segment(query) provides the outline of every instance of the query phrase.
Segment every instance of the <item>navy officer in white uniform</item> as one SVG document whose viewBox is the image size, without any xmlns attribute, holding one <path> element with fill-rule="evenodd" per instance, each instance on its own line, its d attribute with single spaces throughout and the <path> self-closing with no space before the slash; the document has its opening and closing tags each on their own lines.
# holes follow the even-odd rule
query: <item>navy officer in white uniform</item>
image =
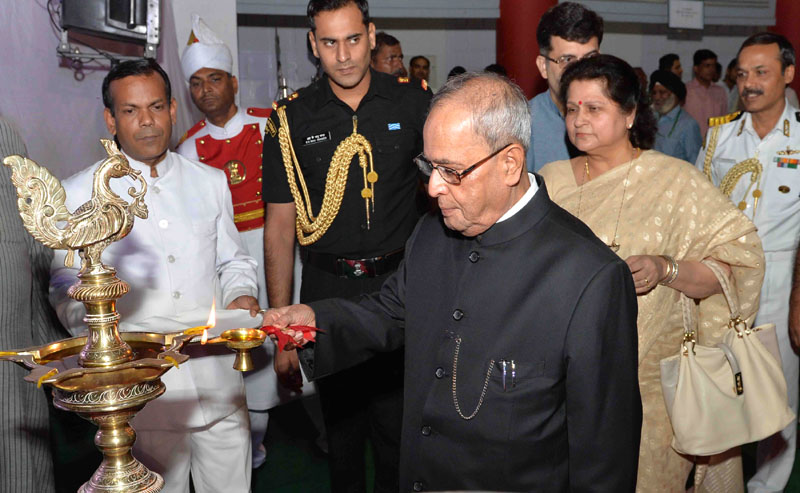
<svg viewBox="0 0 800 493">
<path fill-rule="evenodd" d="M 772 33 L 758 33 L 745 40 L 738 54 L 737 85 L 745 111 L 710 121 L 711 127 L 704 150 L 699 153 L 696 164 L 755 223 L 765 251 L 766 269 L 755 326 L 773 322 L 776 326 L 784 374 L 787 384 L 789 405 L 796 414 L 798 410 L 798 357 L 792 349 L 789 332 L 789 298 L 792 281 L 792 272 L 800 235 L 800 112 L 785 99 L 785 86 L 793 80 L 795 72 L 795 52 L 790 43 L 782 36 Z M 756 475 L 748 482 L 748 492 L 779 492 L 784 490 L 793 467 L 796 447 L 797 424 L 793 422 L 780 433 L 761 441 L 758 446 Z M 800 332 L 800 326 L 796 325 L 792 329 Z"/>
</svg>

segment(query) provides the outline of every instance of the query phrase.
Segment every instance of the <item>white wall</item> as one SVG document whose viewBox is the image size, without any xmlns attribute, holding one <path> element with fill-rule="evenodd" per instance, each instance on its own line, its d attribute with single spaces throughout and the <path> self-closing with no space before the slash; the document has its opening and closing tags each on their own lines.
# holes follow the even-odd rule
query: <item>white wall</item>
<svg viewBox="0 0 800 493">
<path fill-rule="evenodd" d="M 411 30 L 391 30 L 387 32 L 400 39 L 405 57 L 406 68 L 409 60 L 416 55 L 423 55 L 431 59 L 431 72 L 430 83 L 432 87 L 437 88 L 444 84 L 448 73 L 454 66 L 460 65 L 469 70 L 480 70 L 496 61 L 496 34 L 494 29 L 483 30 L 457 30 L 435 31 Z"/>
<path fill-rule="evenodd" d="M 44 2 L 23 1 L 2 1 L 0 5 L 0 32 L 6 33 L 0 67 L 0 115 L 14 123 L 26 143 L 29 157 L 48 168 L 60 179 L 106 155 L 98 139 L 108 135 L 102 116 L 101 83 L 108 69 L 97 70 L 87 65 L 84 80 L 77 81 L 71 68 L 61 67 L 56 51 L 59 40 L 50 23 Z"/>
<path fill-rule="evenodd" d="M 406 66 L 413 55 L 424 55 L 431 60 L 432 70 L 430 80 L 431 86 L 435 88 L 442 85 L 450 69 L 456 65 L 461 65 L 468 69 L 479 70 L 495 61 L 495 31 L 491 29 L 457 29 L 447 30 L 387 29 L 386 31 L 399 39 L 403 48 Z M 275 45 L 275 27 L 239 27 L 240 85 L 240 97 L 243 106 L 270 106 L 277 92 Z M 285 28 L 281 27 L 277 29 L 280 40 L 282 70 L 291 88 L 296 90 L 309 84 L 315 73 L 314 59 L 307 50 L 307 28 Z M 376 23 L 377 30 L 381 30 L 379 19 Z"/>
</svg>

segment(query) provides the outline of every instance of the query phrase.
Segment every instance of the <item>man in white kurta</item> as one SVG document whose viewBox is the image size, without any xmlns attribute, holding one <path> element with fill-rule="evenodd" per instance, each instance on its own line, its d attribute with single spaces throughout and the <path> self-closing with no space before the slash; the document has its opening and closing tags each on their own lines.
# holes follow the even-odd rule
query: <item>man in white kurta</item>
<svg viewBox="0 0 800 493">
<path fill-rule="evenodd" d="M 109 129 L 118 139 L 131 166 L 141 172 L 149 187 L 145 200 L 150 214 L 146 220 L 137 219 L 129 236 L 106 247 L 102 261 L 116 269 L 119 277 L 131 285 L 131 291 L 116 304 L 123 321 L 133 323 L 155 316 L 178 318 L 181 313 L 210 306 L 214 300 L 220 308 L 241 308 L 240 301 L 249 299 L 251 311 L 257 310 L 256 262 L 245 252 L 233 222 L 232 201 L 224 173 L 165 150 L 171 125 L 163 119 L 163 84 L 153 68 L 154 61 L 136 61 L 144 66 L 144 73 L 111 80 L 114 113 L 107 110 L 106 118 Z M 161 377 L 166 386 L 166 393 L 150 403 L 131 421 L 138 434 L 133 453 L 148 467 L 165 477 L 165 492 L 189 493 L 189 472 L 197 492 L 248 492 L 251 473 L 249 427 L 242 376 L 232 369 L 233 355 L 224 349 L 215 356 L 213 347 L 193 347 L 190 351 L 191 360 Z M 77 268 L 64 268 L 64 251 L 57 251 L 52 265 L 51 300 L 62 322 L 74 335 L 85 330 L 83 305 L 67 298 L 67 288 L 76 281 Z M 72 211 L 91 197 L 94 165 L 63 181 L 68 207 Z M 121 197 L 127 197 L 127 190 L 136 184 L 128 177 L 111 181 L 111 189 Z M 164 139 L 162 153 L 144 162 L 151 140 Z M 127 123 L 128 113 L 135 114 L 133 123 Z M 126 61 L 120 70 L 131 70 Z"/>
<path fill-rule="evenodd" d="M 783 36 L 765 33 L 755 35 L 745 41 L 738 56 L 737 82 L 741 100 L 748 111 L 724 118 L 731 121 L 713 126 L 709 131 L 705 147 L 699 154 L 696 165 L 701 171 L 708 170 L 713 183 L 718 186 L 726 179 L 740 175 L 732 168 L 746 166 L 743 162 L 749 159 L 750 167 L 738 179 L 729 194 L 730 199 L 756 224 L 763 245 L 766 261 L 766 270 L 761 292 L 759 309 L 754 325 L 775 323 L 788 393 L 788 403 L 796 414 L 798 410 L 798 378 L 800 363 L 791 346 L 788 327 L 789 303 L 793 269 L 800 233 L 800 112 L 785 99 L 784 88 L 794 77 L 794 51 Z M 760 442 L 758 447 L 756 475 L 748 482 L 748 492 L 783 492 L 793 467 L 796 447 L 797 424 L 793 422 L 782 432 Z M 782 59 L 783 51 L 791 53 L 791 63 Z"/>
</svg>

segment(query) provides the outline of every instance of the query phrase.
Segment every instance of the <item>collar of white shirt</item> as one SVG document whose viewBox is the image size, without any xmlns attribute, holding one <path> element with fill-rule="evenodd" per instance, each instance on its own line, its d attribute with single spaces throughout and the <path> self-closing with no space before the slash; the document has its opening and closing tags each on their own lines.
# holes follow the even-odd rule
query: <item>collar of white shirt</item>
<svg viewBox="0 0 800 493">
<path fill-rule="evenodd" d="M 150 166 L 134 159 L 122 150 L 122 152 L 128 160 L 131 167 L 141 172 L 147 184 L 151 185 L 166 175 L 175 165 L 172 155 L 173 153 L 167 150 L 165 157 L 156 165 L 157 177 L 150 177 L 151 168 Z"/>
<path fill-rule="evenodd" d="M 789 103 L 788 99 L 785 99 L 785 107 L 783 112 L 777 121 L 775 127 L 762 139 L 759 138 L 753 126 L 752 120 L 752 116 L 749 112 L 745 113 L 744 118 L 745 118 L 744 129 L 748 134 L 759 140 L 764 140 L 776 132 L 783 134 L 784 130 L 784 121 L 789 121 L 791 123 L 795 118 L 794 113 L 798 110 Z"/>
<path fill-rule="evenodd" d="M 538 190 L 538 186 L 534 176 L 532 173 L 527 173 L 530 183 L 530 187 L 525 193 L 501 218 L 497 220 L 497 224 L 512 217 L 524 207 L 533 197 Z"/>
</svg>

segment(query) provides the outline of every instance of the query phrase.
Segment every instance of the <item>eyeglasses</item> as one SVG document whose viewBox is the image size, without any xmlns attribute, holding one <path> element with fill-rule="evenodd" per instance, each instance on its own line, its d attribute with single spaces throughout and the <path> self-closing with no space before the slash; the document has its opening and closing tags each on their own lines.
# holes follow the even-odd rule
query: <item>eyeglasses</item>
<svg viewBox="0 0 800 493">
<path fill-rule="evenodd" d="M 451 168 L 443 166 L 434 166 L 422 153 L 413 159 L 415 163 L 423 174 L 427 176 L 431 175 L 434 168 L 438 171 L 442 179 L 447 183 L 453 185 L 459 185 L 463 177 L 467 175 L 513 144 L 509 143 L 493 152 L 460 172 Z"/>
<path fill-rule="evenodd" d="M 573 55 L 566 54 L 561 56 L 556 59 L 550 58 L 549 56 L 542 54 L 544 58 L 560 66 L 562 65 L 565 67 L 574 62 L 584 59 L 592 58 L 600 54 L 596 50 L 588 53 L 581 57 L 577 57 Z"/>
</svg>

